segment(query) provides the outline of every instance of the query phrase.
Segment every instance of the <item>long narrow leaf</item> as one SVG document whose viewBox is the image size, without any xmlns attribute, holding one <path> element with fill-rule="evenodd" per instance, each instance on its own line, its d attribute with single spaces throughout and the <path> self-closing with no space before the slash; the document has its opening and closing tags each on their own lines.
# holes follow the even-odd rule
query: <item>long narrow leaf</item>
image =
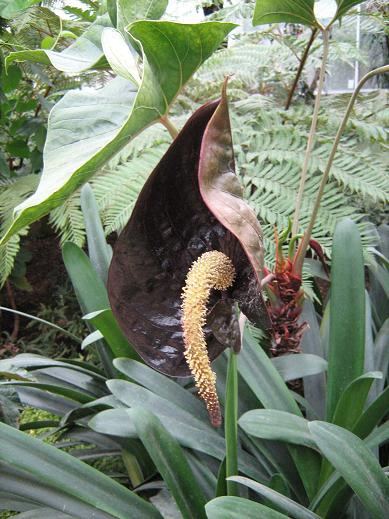
<svg viewBox="0 0 389 519">
<path fill-rule="evenodd" d="M 208 519 L 260 519 L 288 519 L 287 516 L 258 503 L 253 502 L 243 498 L 226 496 L 227 497 L 219 497 L 206 504 L 206 511 Z"/>
<path fill-rule="evenodd" d="M 266 499 L 291 517 L 297 519 L 319 519 L 319 516 L 313 512 L 297 503 L 284 495 L 266 486 L 244 477 L 239 476 L 235 477 L 231 477 L 230 479 L 248 487 L 258 493 L 262 498 Z"/>
<path fill-rule="evenodd" d="M 364 347 L 365 339 L 365 307 L 364 266 L 360 234 L 355 223 L 348 219 L 344 219 L 338 224 L 335 230 L 333 241 L 330 304 L 330 340 L 327 379 L 328 386 L 327 405 L 327 419 L 331 420 L 335 411 L 339 398 L 348 385 L 363 373 L 365 351 Z"/>
<path fill-rule="evenodd" d="M 129 411 L 129 415 L 134 422 L 139 437 L 143 443 L 162 477 L 173 496 L 181 512 L 184 519 L 200 519 L 205 518 L 205 513 L 204 508 L 205 502 L 205 498 L 197 483 L 183 452 L 180 446 L 177 442 L 155 416 L 150 412 L 140 408 L 134 408 Z"/>
<path fill-rule="evenodd" d="M 389 516 L 389 482 L 375 457 L 358 437 L 342 428 L 335 425 L 322 422 L 310 422 L 309 428 L 316 443 L 326 457 L 351 487 L 374 519 L 381 519 Z"/>
<path fill-rule="evenodd" d="M 229 357 L 226 388 L 225 411 L 225 430 L 226 452 L 226 462 L 225 469 L 226 477 L 238 474 L 238 393 L 237 354 L 231 349 L 229 353 Z M 227 495 L 231 496 L 235 496 L 239 495 L 236 483 L 227 480 Z"/>
<path fill-rule="evenodd" d="M 154 507 L 100 472 L 50 445 L 46 444 L 4 424 L 0 424 L 0 461 L 21 470 L 26 471 L 38 479 L 41 486 L 48 485 L 77 498 L 81 501 L 94 506 L 98 510 L 104 511 L 113 516 L 122 519 L 127 519 L 130 510 L 132 517 L 142 519 L 161 518 L 159 514 Z"/>
</svg>

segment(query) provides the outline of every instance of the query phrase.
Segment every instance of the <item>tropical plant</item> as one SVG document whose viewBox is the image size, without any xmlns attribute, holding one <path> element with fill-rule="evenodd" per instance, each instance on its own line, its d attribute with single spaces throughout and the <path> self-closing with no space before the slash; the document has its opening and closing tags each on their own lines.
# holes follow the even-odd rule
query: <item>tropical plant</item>
<svg viewBox="0 0 389 519">
<path fill-rule="evenodd" d="M 226 424 L 232 424 L 224 413 L 237 406 L 239 419 L 238 462 L 240 476 L 229 480 L 227 489 L 224 479 L 226 472 L 225 455 L 234 457 L 234 428 L 211 429 L 206 412 L 197 398 L 181 384 L 128 357 L 133 354 L 127 344 L 126 358 L 115 359 L 114 365 L 121 377 L 107 381 L 106 375 L 81 362 L 55 361 L 32 355 L 22 355 L 0 363 L 2 373 L 24 379 L 1 384 L 15 390 L 22 402 L 51 412 L 59 417 L 58 422 L 50 424 L 59 436 L 57 446 L 90 444 L 88 448 L 74 450 L 73 456 L 86 460 L 108 455 L 121 455 L 127 465 L 129 485 L 141 492 L 144 484 L 159 473 L 184 517 L 202 517 L 201 507 L 214 497 L 219 497 L 206 505 L 208 517 L 235 517 L 234 507 L 241 506 L 250 518 L 261 512 L 272 517 L 269 506 L 290 517 L 338 517 L 349 507 L 348 514 L 364 514 L 353 495 L 357 496 L 373 517 L 383 517 L 387 499 L 387 482 L 376 460 L 388 440 L 386 415 L 389 395 L 385 381 L 388 365 L 388 322 L 378 315 L 388 299 L 382 298 L 381 287 L 387 285 L 389 276 L 385 261 L 381 260 L 380 284 L 365 295 L 362 250 L 358 232 L 353 222 L 345 221 L 337 227 L 332 258 L 332 286 L 329 306 L 320 325 L 313 303 L 305 301 L 303 318 L 310 326 L 302 341 L 302 353 L 270 359 L 246 327 L 242 353 L 223 355 L 212 364 L 217 373 L 217 385 Z M 85 305 L 100 299 L 98 278 L 91 279 L 90 262 L 69 262 L 78 273 L 77 292 Z M 61 488 L 62 497 L 54 503 L 50 499 L 51 488 L 63 483 L 40 484 L 39 496 L 32 499 L 43 507 L 58 509 L 70 490 Z M 24 485 L 30 485 L 30 479 L 19 487 L 18 497 L 1 501 L 7 507 L 17 510 L 28 510 Z M 112 324 L 105 327 L 93 316 L 108 344 L 119 346 Z M 31 440 L 20 438 L 17 449 L 7 459 L 25 459 L 25 449 L 32 449 Z M 304 397 L 288 388 L 285 382 L 302 378 L 304 382 Z M 69 510 L 70 516 L 87 517 L 78 500 Z M 245 494 L 238 483 L 253 489 L 250 501 L 241 502 Z M 93 332 L 84 343 L 88 348 L 103 335 Z M 72 244 L 64 254 L 81 255 Z M 26 428 L 47 427 L 47 423 L 25 424 Z M 238 474 L 231 467 L 229 457 L 227 474 Z M 27 460 L 22 470 L 32 474 Z M 4 482 L 11 478 L 8 469 L 3 475 Z M 47 453 L 48 459 L 55 455 L 53 446 Z M 188 491 L 188 484 L 196 488 L 197 494 Z M 14 432 L 15 442 L 22 433 Z M 233 361 L 238 363 L 235 375 Z M 96 414 L 88 424 L 88 417 Z M 143 444 L 152 462 L 139 442 Z"/>
<path fill-rule="evenodd" d="M 218 51 L 208 59 L 178 98 L 171 110 L 179 126 L 188 116 L 188 111 L 219 94 L 219 85 L 226 73 L 232 76 L 229 89 L 230 97 L 235 100 L 232 106 L 234 140 L 236 145 L 238 171 L 246 188 L 245 195 L 263 223 L 269 262 L 275 257 L 272 247 L 273 226 L 285 227 L 294 202 L 294 191 L 298 183 L 311 115 L 311 107 L 299 105 L 285 113 L 279 106 L 284 102 L 295 72 L 293 61 L 303 53 L 309 37 L 305 33 L 280 35 L 278 29 L 274 28 L 234 37 L 233 46 Z M 364 221 L 365 207 L 382 207 L 387 197 L 383 188 L 386 177 L 385 148 L 387 141 L 387 95 L 382 92 L 360 99 L 342 140 L 342 156 L 336 157 L 315 227 L 315 234 L 328 254 L 337 215 L 347 214 L 359 222 L 365 245 L 373 244 L 376 237 L 371 227 Z M 171 137 L 161 128 L 154 126 L 143 133 L 106 164 L 91 180 L 98 202 L 106 233 L 121 230 L 130 215 L 135 200 L 146 178 L 168 146 Z M 102 60 L 103 50 L 100 43 L 93 37 L 87 55 L 80 54 L 80 44 L 89 41 L 89 35 L 100 34 L 108 21 L 103 15 L 103 6 L 97 11 L 97 2 L 92 2 L 95 9 L 92 22 L 83 21 L 83 25 L 64 25 L 61 32 L 57 16 L 46 9 L 40 18 L 51 17 L 50 26 L 58 27 L 58 34 L 74 33 L 80 37 L 66 52 L 66 70 L 72 70 L 72 60 L 87 67 L 99 60 L 97 77 L 107 77 L 108 63 Z M 309 168 L 310 177 L 301 211 L 301 222 L 306 225 L 313 205 L 313 194 L 317 190 L 332 140 L 329 129 L 336 128 L 339 117 L 339 107 L 345 100 L 343 95 L 338 99 L 331 96 L 320 111 L 317 144 Z M 50 220 L 65 241 L 70 240 L 79 245 L 83 244 L 85 237 L 80 206 L 79 189 L 74 194 L 51 212 Z M 36 48 L 41 41 L 28 36 L 37 25 L 37 18 L 31 9 L 24 23 L 15 22 L 24 50 L 14 51 L 7 59 L 10 66 L 20 59 L 38 60 L 63 68 L 63 62 L 59 63 L 61 52 Z M 13 220 L 13 211 L 36 187 L 37 178 L 32 178 L 27 190 L 18 196 L 19 188 L 7 185 L 2 188 L 6 205 L 0 205 L 3 218 L 2 235 Z M 19 246 L 17 237 L 13 237 L 8 245 L 0 247 L 4 258 L 1 271 L 1 283 L 9 275 Z M 252 13 L 250 4 L 239 5 L 217 11 L 213 16 L 220 20 L 240 20 L 241 10 L 247 23 Z M 383 19 L 375 12 L 364 18 L 367 31 L 383 32 Z M 337 48 L 337 39 L 332 38 L 329 50 L 331 59 L 355 55 L 351 48 Z M 320 66 L 321 45 L 315 41 L 308 57 L 308 65 Z M 89 69 L 80 75 L 83 84 L 96 78 L 96 71 Z M 52 67 L 35 62 L 34 66 L 44 67 L 45 74 L 63 74 Z M 67 39 L 59 39 L 55 47 L 61 50 L 66 45 Z M 279 193 L 284 195 L 285 203 L 279 204 Z M 259 185 L 257 180 L 259 168 L 263 170 Z M 265 95 L 247 96 L 258 91 Z M 263 39 L 272 44 L 261 45 Z M 372 154 L 375 158 L 374 165 L 370 159 Z M 352 15 L 344 23 L 354 20 Z M 326 132 L 320 130 L 325 124 Z"/>
<path fill-rule="evenodd" d="M 363 82 L 388 68 L 377 69 L 365 76 L 350 99 L 326 161 L 308 222 L 301 220 L 304 192 L 312 174 L 310 167 L 319 116 L 329 33 L 315 17 L 313 1 L 298 3 L 257 1 L 254 21 L 306 23 L 324 36 L 324 53 L 293 223 L 275 234 L 275 264 L 264 267 L 262 234 L 256 217 L 244 199 L 234 170 L 232 141 L 225 86 L 220 100 L 201 106 L 178 134 L 163 110 L 159 119 L 176 138 L 143 187 L 131 217 L 113 251 L 106 243 L 93 193 L 87 184 L 80 193 L 90 258 L 74 242 L 63 245 L 63 258 L 91 333 L 82 341 L 82 348 L 95 348 L 100 358 L 100 367 L 78 360 L 61 361 L 26 354 L 0 362 L 1 387 L 15 391 L 21 403 L 39 407 L 59 417 L 53 422 L 28 424 L 35 428 L 53 426 L 58 448 L 47 446 L 1 423 L 0 470 L 8 496 L 0 495 L 2 506 L 36 516 L 90 517 L 158 517 L 178 512 L 184 518 L 287 517 L 386 517 L 389 512 L 389 488 L 381 446 L 388 441 L 388 296 L 389 275 L 385 241 L 369 251 L 369 284 L 366 292 L 364 259 L 360 233 L 355 223 L 347 218 L 336 224 L 332 249 L 329 299 L 322 293 L 325 309 L 304 298 L 302 283 L 303 262 L 307 260 L 316 274 L 328 282 L 328 270 L 322 248 L 312 238 L 324 191 L 344 130 Z M 103 48 L 112 68 L 135 83 L 139 74 L 121 33 L 123 10 L 109 10 L 120 31 L 104 29 Z M 170 22 L 138 22 L 131 25 L 129 33 L 151 63 L 150 71 L 144 61 L 146 79 L 160 77 L 153 68 L 150 27 L 180 38 L 186 32 Z M 90 459 L 114 453 L 121 456 L 127 471 L 129 491 L 74 458 Z M 57 194 L 69 193 L 79 182 L 71 175 L 54 195 L 20 213 L 9 233 L 55 204 Z M 92 157 L 90 148 L 75 167 L 82 180 L 118 147 L 117 135 Z M 198 392 L 207 405 L 212 424 L 202 403 L 196 397 L 192 380 L 173 381 L 155 369 L 174 376 L 193 375 Z M 13 394 L 6 393 L 1 400 L 7 422 L 18 404 Z M 165 488 L 164 512 L 160 501 L 147 504 L 148 490 Z M 129 138 L 137 121 L 134 109 L 118 134 Z M 340 1 L 332 23 L 359 1 Z M 80 441 L 90 445 L 71 454 L 57 450 Z M 267 332 L 260 331 L 236 314 L 236 301 L 249 319 Z M 162 81 L 169 103 L 179 91 Z M 309 245 L 321 261 L 305 258 Z M 141 86 L 134 103 L 143 113 L 139 98 L 144 92 Z M 158 83 L 152 83 L 155 103 L 159 98 Z M 59 59 L 40 52 L 33 59 Z M 387 226 L 380 227 L 378 236 L 387 236 Z M 224 291 L 222 295 L 211 294 L 211 287 Z M 120 61 L 112 43 L 122 50 Z M 193 36 L 197 29 L 190 25 L 187 33 Z"/>
</svg>

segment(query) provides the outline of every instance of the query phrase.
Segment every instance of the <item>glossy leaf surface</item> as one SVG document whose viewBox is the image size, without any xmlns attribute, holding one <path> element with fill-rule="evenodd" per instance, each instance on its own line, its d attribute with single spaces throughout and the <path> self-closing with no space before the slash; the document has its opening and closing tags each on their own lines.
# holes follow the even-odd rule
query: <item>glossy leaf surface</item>
<svg viewBox="0 0 389 519">
<path fill-rule="evenodd" d="M 266 313 L 259 289 L 257 268 L 253 266 L 243 243 L 250 243 L 258 251 L 262 246 L 258 225 L 254 228 L 251 220 L 247 220 L 249 209 L 238 192 L 232 154 L 232 145 L 225 93 L 221 101 L 211 102 L 199 108 L 187 123 L 150 176 L 139 196 L 131 217 L 116 243 L 109 273 L 108 290 L 112 309 L 125 334 L 146 362 L 154 368 L 169 375 L 180 376 L 191 375 L 184 356 L 184 346 L 181 319 L 181 294 L 187 274 L 192 264 L 202 253 L 212 250 L 221 251 L 231 259 L 236 271 L 236 278 L 231 288 L 221 294 L 215 291 L 211 296 L 207 324 L 204 329 L 211 361 L 229 345 L 236 349 L 240 346 L 240 333 L 235 315 L 234 302 L 238 302 L 243 312 L 257 324 L 266 321 Z M 218 206 L 222 203 L 231 206 L 227 213 Z M 221 185 L 215 185 L 220 177 Z"/>
</svg>

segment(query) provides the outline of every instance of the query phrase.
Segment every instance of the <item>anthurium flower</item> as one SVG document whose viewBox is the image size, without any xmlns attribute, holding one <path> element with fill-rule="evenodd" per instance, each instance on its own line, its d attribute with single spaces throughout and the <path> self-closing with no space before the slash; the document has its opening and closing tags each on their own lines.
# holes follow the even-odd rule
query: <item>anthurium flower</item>
<svg viewBox="0 0 389 519">
<path fill-rule="evenodd" d="M 236 312 L 236 302 L 244 314 L 255 324 L 269 329 L 270 321 L 260 290 L 263 268 L 262 232 L 255 215 L 242 198 L 242 191 L 234 170 L 234 156 L 225 87 L 221 99 L 204 105 L 193 114 L 148 179 L 140 194 L 130 219 L 116 243 L 109 273 L 108 290 L 112 309 L 123 331 L 145 362 L 162 373 L 176 377 L 194 376 L 201 396 L 206 402 L 213 425 L 220 425 L 220 415 L 215 386 L 215 377 L 209 364 L 228 346 L 240 350 L 240 335 Z"/>
</svg>

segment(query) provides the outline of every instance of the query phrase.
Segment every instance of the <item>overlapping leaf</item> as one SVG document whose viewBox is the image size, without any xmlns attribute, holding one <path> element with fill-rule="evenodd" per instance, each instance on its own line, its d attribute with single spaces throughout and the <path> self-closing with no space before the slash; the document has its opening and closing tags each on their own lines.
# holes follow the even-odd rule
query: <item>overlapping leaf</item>
<svg viewBox="0 0 389 519">
<path fill-rule="evenodd" d="M 130 82 L 117 78 L 102 89 L 94 92 L 69 92 L 55 105 L 49 117 L 48 134 L 44 152 L 44 168 L 37 192 L 16 208 L 16 218 L 4 238 L 4 242 L 17 231 L 44 215 L 57 206 L 89 178 L 133 137 L 143 129 L 165 115 L 170 104 L 192 74 L 213 52 L 233 28 L 235 24 L 214 22 L 195 24 L 182 24 L 170 22 L 139 21 L 129 26 L 129 34 L 143 48 L 143 73 L 142 82 L 138 92 Z"/>
</svg>

